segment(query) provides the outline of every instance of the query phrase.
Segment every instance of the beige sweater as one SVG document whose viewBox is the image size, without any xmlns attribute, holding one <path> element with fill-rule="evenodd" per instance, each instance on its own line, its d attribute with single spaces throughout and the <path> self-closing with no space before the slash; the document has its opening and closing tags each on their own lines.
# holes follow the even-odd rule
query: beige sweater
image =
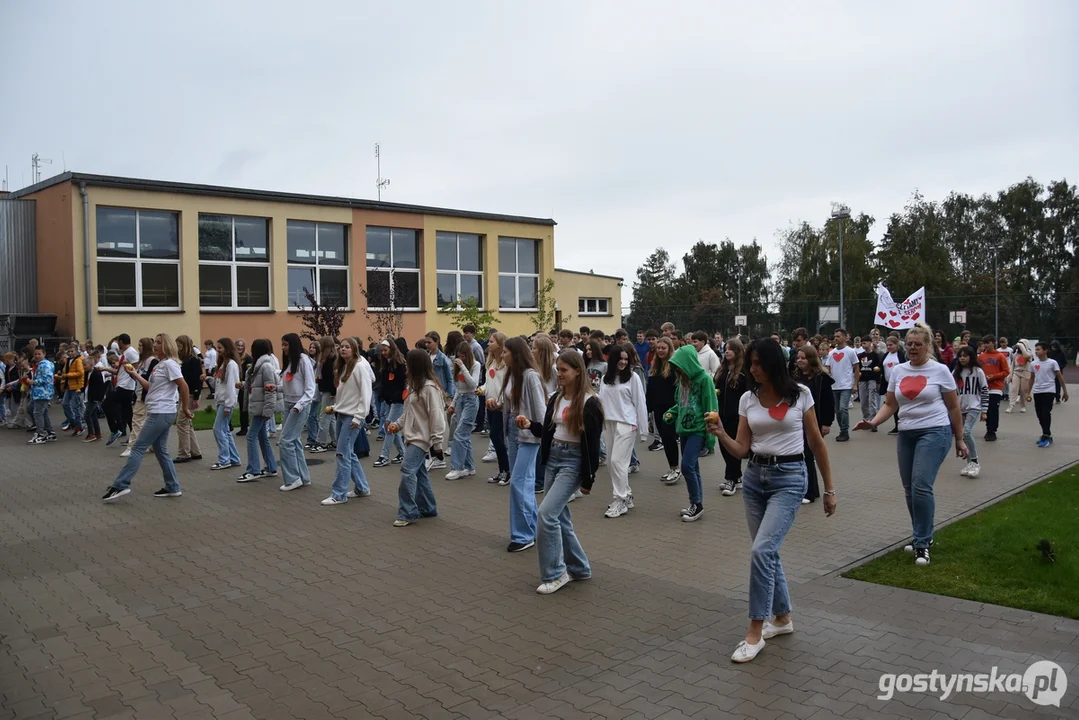
<svg viewBox="0 0 1079 720">
<path fill-rule="evenodd" d="M 404 443 L 418 446 L 426 452 L 442 449 L 445 430 L 445 405 L 442 391 L 436 382 L 427 381 L 419 393 L 408 392 L 404 405 L 404 412 L 399 422 Z"/>
</svg>

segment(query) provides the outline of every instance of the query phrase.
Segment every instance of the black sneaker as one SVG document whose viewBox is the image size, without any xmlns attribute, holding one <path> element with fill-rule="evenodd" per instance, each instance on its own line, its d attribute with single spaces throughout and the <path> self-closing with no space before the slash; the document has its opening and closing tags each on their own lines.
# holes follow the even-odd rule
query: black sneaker
<svg viewBox="0 0 1079 720">
<path fill-rule="evenodd" d="M 523 551 L 529 549 L 535 545 L 535 541 L 530 541 L 526 543 L 522 543 L 512 542 L 507 546 L 507 552 L 515 553 Z"/>
<path fill-rule="evenodd" d="M 511 479 L 509 473 L 501 473 L 497 484 L 500 486 L 506 486 L 510 484 Z"/>
<path fill-rule="evenodd" d="M 897 428 L 893 427 L 887 434 L 893 436 L 898 435 L 899 432 Z"/>
<path fill-rule="evenodd" d="M 915 558 L 915 565 L 926 565 L 930 564 L 930 556 L 929 547 L 924 548 L 918 548 L 914 550 Z"/>
<path fill-rule="evenodd" d="M 313 450 L 316 446 L 316 444 L 309 442 L 305 443 L 303 447 L 305 451 L 309 451 Z"/>
<path fill-rule="evenodd" d="M 330 449 L 327 445 L 319 444 L 315 444 L 312 448 L 310 448 L 311 452 L 316 453 L 322 453 L 326 452 Z"/>
<path fill-rule="evenodd" d="M 878 432 L 878 428 L 876 426 L 872 426 L 871 428 L 871 432 L 875 433 Z"/>
<path fill-rule="evenodd" d="M 49 433 L 46 437 L 46 441 L 51 443 L 52 442 L 56 442 L 57 440 L 57 435 L 54 433 Z"/>
<path fill-rule="evenodd" d="M 657 451 L 662 450 L 664 446 L 661 441 L 657 439 L 650 444 L 647 449 L 650 451 Z"/>
<path fill-rule="evenodd" d="M 702 504 L 691 504 L 688 509 L 689 512 L 683 514 L 681 518 L 683 522 L 694 522 L 699 519 L 703 515 L 704 509 Z"/>
<path fill-rule="evenodd" d="M 178 497 L 182 496 L 182 491 L 171 492 L 166 488 L 162 488 L 157 491 L 153 493 L 153 497 L 159 498 L 163 498 Z"/>
<path fill-rule="evenodd" d="M 387 458 L 381 456 L 373 463 L 373 467 L 379 468 L 387 466 L 391 463 Z"/>
<path fill-rule="evenodd" d="M 103 502 L 107 503 L 112 502 L 129 493 L 130 493 L 130 489 L 120 489 L 110 486 L 102 498 Z"/>
<path fill-rule="evenodd" d="M 237 438 L 238 437 L 246 436 L 248 433 L 248 429 L 240 429 L 236 434 Z"/>
<path fill-rule="evenodd" d="M 993 442 L 997 440 L 996 433 L 992 432 L 987 432 L 983 439 L 988 442 Z"/>
<path fill-rule="evenodd" d="M 838 435 L 836 439 L 837 442 L 848 442 L 850 438 L 848 434 L 845 433 L 841 433 L 843 434 Z"/>
<path fill-rule="evenodd" d="M 403 455 L 399 454 L 393 458 L 391 462 L 393 464 L 402 464 L 403 462 Z"/>
<path fill-rule="evenodd" d="M 35 444 L 33 445 L 42 444 L 46 444 L 47 440 L 46 436 L 36 434 L 27 441 L 27 444 Z"/>
<path fill-rule="evenodd" d="M 488 478 L 487 482 L 491 484 L 501 484 L 500 482 L 505 474 L 505 473 L 500 472 L 494 476 Z"/>
<path fill-rule="evenodd" d="M 727 496 L 733 496 L 740 489 L 742 484 L 741 480 L 725 480 L 722 486 L 721 491 L 722 495 Z"/>
</svg>

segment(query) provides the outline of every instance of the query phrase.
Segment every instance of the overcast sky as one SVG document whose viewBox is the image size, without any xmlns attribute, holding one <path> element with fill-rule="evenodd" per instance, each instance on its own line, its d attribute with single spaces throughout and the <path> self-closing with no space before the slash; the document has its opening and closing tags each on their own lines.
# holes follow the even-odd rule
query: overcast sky
<svg viewBox="0 0 1079 720">
<path fill-rule="evenodd" d="M 697 240 L 760 240 L 774 261 L 776 231 L 803 219 L 820 224 L 835 200 L 878 218 L 877 233 L 916 188 L 934 200 L 951 190 L 992 193 L 1031 174 L 1041 182 L 1079 175 L 1079 5 L 1069 0 L 876 3 L 857 0 L 768 3 L 545 0 L 541 2 L 238 2 L 40 2 L 0 1 L 0 162 L 9 166 L 10 190 L 29 184 L 32 152 L 54 160 L 44 175 L 70 170 L 299 192 L 375 197 L 373 143 L 381 143 L 387 200 L 556 218 L 556 265 L 626 277 L 625 305 L 637 266 L 659 245 L 678 258 Z"/>
</svg>

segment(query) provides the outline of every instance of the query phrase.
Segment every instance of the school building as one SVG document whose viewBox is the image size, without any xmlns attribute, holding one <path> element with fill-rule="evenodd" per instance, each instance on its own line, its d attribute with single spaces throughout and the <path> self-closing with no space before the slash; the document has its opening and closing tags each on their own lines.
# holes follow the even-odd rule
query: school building
<svg viewBox="0 0 1079 720">
<path fill-rule="evenodd" d="M 399 310 L 403 336 L 412 343 L 430 329 L 445 337 L 455 322 L 442 308 L 472 296 L 498 319 L 497 328 L 508 334 L 532 334 L 540 289 L 552 277 L 558 318 L 568 327 L 588 326 L 611 332 L 621 324 L 621 277 L 555 268 L 554 220 L 375 201 L 67 172 L 0 198 L 0 227 L 16 206 L 33 220 L 0 233 L 0 256 L 14 273 L 3 281 L 24 284 L 1 312 L 56 313 L 58 334 L 103 343 L 123 331 L 135 338 L 162 332 L 200 339 L 269 337 L 276 345 L 284 333 L 302 331 L 301 316 L 309 292 L 322 304 L 338 303 L 346 307 L 343 334 L 365 338 L 376 333 L 368 317 Z"/>
</svg>

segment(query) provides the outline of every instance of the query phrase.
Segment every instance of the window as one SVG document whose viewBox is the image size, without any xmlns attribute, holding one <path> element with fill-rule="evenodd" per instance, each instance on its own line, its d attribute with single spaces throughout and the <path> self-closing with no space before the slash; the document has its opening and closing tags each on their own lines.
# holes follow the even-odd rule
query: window
<svg viewBox="0 0 1079 720">
<path fill-rule="evenodd" d="M 437 306 L 442 308 L 473 297 L 481 308 L 483 304 L 482 285 L 483 269 L 481 245 L 481 236 L 474 234 L 455 233 L 438 231 L 436 235 L 437 297 Z"/>
<path fill-rule="evenodd" d="M 499 267 L 499 308 L 504 309 L 536 309 L 538 304 L 539 272 L 539 240 L 499 237 L 498 243 Z"/>
<path fill-rule="evenodd" d="M 369 309 L 389 309 L 420 310 L 420 298 L 419 232 L 415 230 L 369 226 L 366 230 L 366 261 L 367 296 Z"/>
<path fill-rule="evenodd" d="M 349 292 L 347 250 L 347 225 L 287 220 L 287 272 L 288 304 L 290 309 L 300 309 L 310 306 L 305 293 L 309 290 L 320 304 L 349 307 Z"/>
<path fill-rule="evenodd" d="M 609 298 L 579 298 L 578 315 L 610 315 L 610 303 Z"/>
<path fill-rule="evenodd" d="M 198 242 L 199 258 L 199 289 L 200 307 L 206 309 L 270 309 L 269 223 L 267 219 L 200 214 Z"/>
<path fill-rule="evenodd" d="M 97 207 L 96 212 L 96 235 L 98 302 L 98 308 L 137 310 L 180 310 L 179 258 L 179 215 L 172 212 L 103 207 Z"/>
</svg>

